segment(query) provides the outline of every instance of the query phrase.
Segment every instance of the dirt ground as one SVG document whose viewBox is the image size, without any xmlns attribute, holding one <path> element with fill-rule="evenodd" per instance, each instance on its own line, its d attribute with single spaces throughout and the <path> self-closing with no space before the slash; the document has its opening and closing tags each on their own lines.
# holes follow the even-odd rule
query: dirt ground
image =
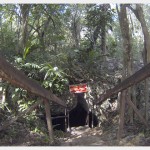
<svg viewBox="0 0 150 150">
<path fill-rule="evenodd" d="M 71 132 L 65 133 L 59 131 L 54 133 L 58 136 L 55 136 L 55 142 L 53 146 L 150 146 L 150 136 L 149 131 L 147 131 L 147 135 L 144 130 L 140 132 L 138 127 L 137 129 L 137 125 L 133 126 L 126 126 L 123 134 L 123 138 L 119 141 L 117 139 L 118 124 L 110 124 L 105 127 L 106 128 L 98 127 L 92 129 L 86 126 L 75 127 L 71 128 Z M 49 143 L 49 137 L 42 133 L 32 132 L 25 126 L 17 123 L 12 126 L 6 131 L 0 133 L 0 146 L 51 146 Z"/>
<path fill-rule="evenodd" d="M 67 137 L 60 140 L 61 146 L 150 146 L 150 138 L 145 138 L 144 134 L 140 133 L 136 135 L 131 134 L 129 135 L 125 135 L 124 133 L 124 138 L 121 139 L 123 140 L 118 141 L 116 137 L 117 131 L 117 127 L 112 129 L 111 128 L 108 130 L 104 132 L 99 128 L 98 127 L 93 129 L 91 129 L 87 127 L 79 127 L 77 128 L 73 128 L 71 133 L 70 136 Z"/>
</svg>

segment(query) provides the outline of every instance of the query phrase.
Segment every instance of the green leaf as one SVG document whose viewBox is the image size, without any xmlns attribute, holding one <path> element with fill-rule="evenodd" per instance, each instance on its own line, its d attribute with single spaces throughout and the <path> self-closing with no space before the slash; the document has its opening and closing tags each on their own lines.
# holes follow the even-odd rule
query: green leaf
<svg viewBox="0 0 150 150">
<path fill-rule="evenodd" d="M 47 78 L 50 74 L 51 73 L 50 70 L 46 72 L 48 73 L 45 74 L 44 80 L 48 79 Z"/>
<path fill-rule="evenodd" d="M 30 47 L 28 47 L 24 49 L 23 58 L 24 59 L 26 59 L 27 56 L 30 52 Z"/>
<path fill-rule="evenodd" d="M 23 59 L 19 57 L 18 56 L 15 60 L 16 63 L 22 63 L 23 61 Z"/>
<path fill-rule="evenodd" d="M 42 72 L 49 69 L 49 67 L 47 66 L 42 67 L 39 71 L 40 72 Z"/>
<path fill-rule="evenodd" d="M 74 52 L 76 52 L 76 53 L 80 51 L 77 49 L 75 49 Z"/>
<path fill-rule="evenodd" d="M 53 69 L 53 67 L 49 64 L 46 65 L 51 69 Z"/>
<path fill-rule="evenodd" d="M 24 63 L 24 67 L 29 68 L 30 68 L 31 64 L 30 63 L 26 63 L 25 65 Z"/>
</svg>

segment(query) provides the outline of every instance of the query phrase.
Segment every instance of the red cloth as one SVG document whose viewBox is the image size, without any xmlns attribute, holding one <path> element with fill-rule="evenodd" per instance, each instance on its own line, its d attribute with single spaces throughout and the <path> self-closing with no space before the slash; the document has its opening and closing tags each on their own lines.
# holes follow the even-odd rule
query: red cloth
<svg viewBox="0 0 150 150">
<path fill-rule="evenodd" d="M 73 93 L 83 93 L 87 92 L 87 84 L 80 84 L 76 85 L 70 85 L 69 88 L 70 92 Z"/>
</svg>

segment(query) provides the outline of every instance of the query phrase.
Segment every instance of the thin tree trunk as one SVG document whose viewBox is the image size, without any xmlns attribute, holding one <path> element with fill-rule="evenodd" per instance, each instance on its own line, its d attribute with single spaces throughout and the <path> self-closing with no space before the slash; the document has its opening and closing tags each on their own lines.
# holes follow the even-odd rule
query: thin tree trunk
<svg viewBox="0 0 150 150">
<path fill-rule="evenodd" d="M 144 83 L 144 87 L 145 91 L 144 89 L 145 103 L 145 117 L 148 122 L 149 116 L 149 111 L 148 113 L 149 109 L 149 90 L 150 84 L 149 86 L 150 80 L 148 79 L 146 79 Z"/>
<path fill-rule="evenodd" d="M 118 12 L 119 20 L 122 36 L 123 41 L 124 53 L 123 51 L 124 55 L 122 56 L 124 56 L 123 60 L 124 68 L 124 74 L 123 72 L 124 79 L 129 76 L 131 76 L 132 72 L 132 63 L 131 54 L 132 50 L 131 37 L 130 31 L 129 24 L 127 16 L 126 6 L 125 4 L 121 4 L 120 7 L 120 13 L 118 9 L 117 8 Z M 132 124 L 133 122 L 133 113 L 132 108 L 128 108 L 128 112 L 130 117 L 129 119 Z M 132 100 L 131 99 L 131 94 L 132 96 L 131 90 L 129 87 L 127 94 L 128 92 L 128 99 Z"/>
<path fill-rule="evenodd" d="M 136 15 L 141 24 L 143 33 L 144 35 L 144 57 L 145 59 L 143 60 L 145 65 L 150 62 L 150 36 L 147 25 L 146 24 L 146 20 L 145 22 L 143 10 L 141 6 L 142 5 L 136 4 L 136 11 L 137 15 Z M 149 79 L 146 79 L 145 82 L 145 115 L 147 122 L 149 118 L 149 105 L 150 107 L 149 100 L 149 95 L 150 89 L 149 91 L 150 83 Z"/>
<path fill-rule="evenodd" d="M 103 57 L 102 58 L 101 69 L 102 71 L 104 67 L 105 69 L 106 65 L 107 61 L 106 63 L 107 60 L 106 57 L 107 59 L 106 52 L 106 22 L 104 22 L 101 28 L 101 52 L 99 53 L 101 53 Z"/>
<path fill-rule="evenodd" d="M 26 4 L 20 4 L 21 14 L 21 24 L 22 22 L 21 27 L 21 31 L 20 36 L 21 34 L 20 38 L 21 37 L 19 41 L 18 51 L 19 52 L 17 53 L 22 55 L 23 51 L 26 46 L 28 34 L 28 27 L 27 29 L 28 22 L 28 18 L 30 5 Z"/>
<path fill-rule="evenodd" d="M 143 61 L 145 65 L 148 63 L 150 63 L 150 36 L 147 25 L 146 26 L 146 22 L 144 18 L 144 15 L 142 7 L 140 4 L 136 4 L 136 9 L 132 9 L 134 8 L 130 5 L 127 5 L 129 9 L 131 9 L 139 21 L 141 25 L 144 37 L 144 45 L 143 56 L 144 60 Z M 146 119 L 148 122 L 149 116 L 148 110 L 150 105 L 149 100 L 149 95 L 150 89 L 149 91 L 150 83 L 149 79 L 146 79 L 145 82 L 145 113 Z"/>
<path fill-rule="evenodd" d="M 101 47 L 102 51 L 102 55 L 105 55 L 106 53 L 106 25 L 103 25 L 101 33 L 101 44 L 102 42 Z M 105 59 L 104 58 L 104 60 L 105 60 Z"/>
<path fill-rule="evenodd" d="M 106 15 L 107 17 L 109 10 L 108 12 L 109 8 L 111 8 L 110 4 L 102 4 L 101 6 L 101 10 L 103 14 L 102 18 L 103 17 L 104 18 L 102 23 L 100 24 L 102 25 L 101 28 L 101 46 L 102 54 L 104 57 L 104 59 L 103 59 L 105 63 L 106 59 L 106 55 L 105 57 L 106 53 L 106 30 L 107 22 L 108 22 L 106 18 Z"/>
<path fill-rule="evenodd" d="M 72 15 L 72 28 L 71 26 L 72 30 L 73 44 L 75 47 L 75 48 L 79 48 L 80 34 L 81 30 L 80 25 L 80 19 L 78 15 L 77 17 L 77 11 L 79 10 L 74 10 L 76 11 L 74 15 L 73 17 Z M 76 9 L 78 9 L 77 7 Z"/>
<path fill-rule="evenodd" d="M 135 85 L 131 87 L 132 96 L 132 100 L 136 107 L 137 105 L 136 92 L 136 85 Z M 137 116 L 133 110 L 132 109 L 133 113 L 133 119 L 136 119 L 137 117 Z"/>
</svg>

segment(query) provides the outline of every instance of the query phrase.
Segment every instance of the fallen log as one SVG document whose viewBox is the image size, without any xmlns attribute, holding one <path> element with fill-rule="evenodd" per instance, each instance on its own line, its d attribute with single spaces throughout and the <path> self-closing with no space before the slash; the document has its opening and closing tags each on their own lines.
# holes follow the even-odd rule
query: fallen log
<svg viewBox="0 0 150 150">
<path fill-rule="evenodd" d="M 146 65 L 138 71 L 123 81 L 121 83 L 117 85 L 112 89 L 106 91 L 106 93 L 101 95 L 99 99 L 94 103 L 97 105 L 99 105 L 108 98 L 115 94 L 117 94 L 117 93 L 122 91 L 135 84 L 138 83 L 143 80 L 149 77 L 150 75 L 150 63 Z"/>
<path fill-rule="evenodd" d="M 14 85 L 24 89 L 36 95 L 41 97 L 45 100 L 50 100 L 62 106 L 66 107 L 66 104 L 59 98 L 49 91 L 45 89 L 39 84 L 34 80 L 27 77 L 25 75 L 22 71 L 18 70 L 12 65 L 3 58 L 2 57 L 1 55 L 0 57 L 0 77 Z"/>
</svg>

